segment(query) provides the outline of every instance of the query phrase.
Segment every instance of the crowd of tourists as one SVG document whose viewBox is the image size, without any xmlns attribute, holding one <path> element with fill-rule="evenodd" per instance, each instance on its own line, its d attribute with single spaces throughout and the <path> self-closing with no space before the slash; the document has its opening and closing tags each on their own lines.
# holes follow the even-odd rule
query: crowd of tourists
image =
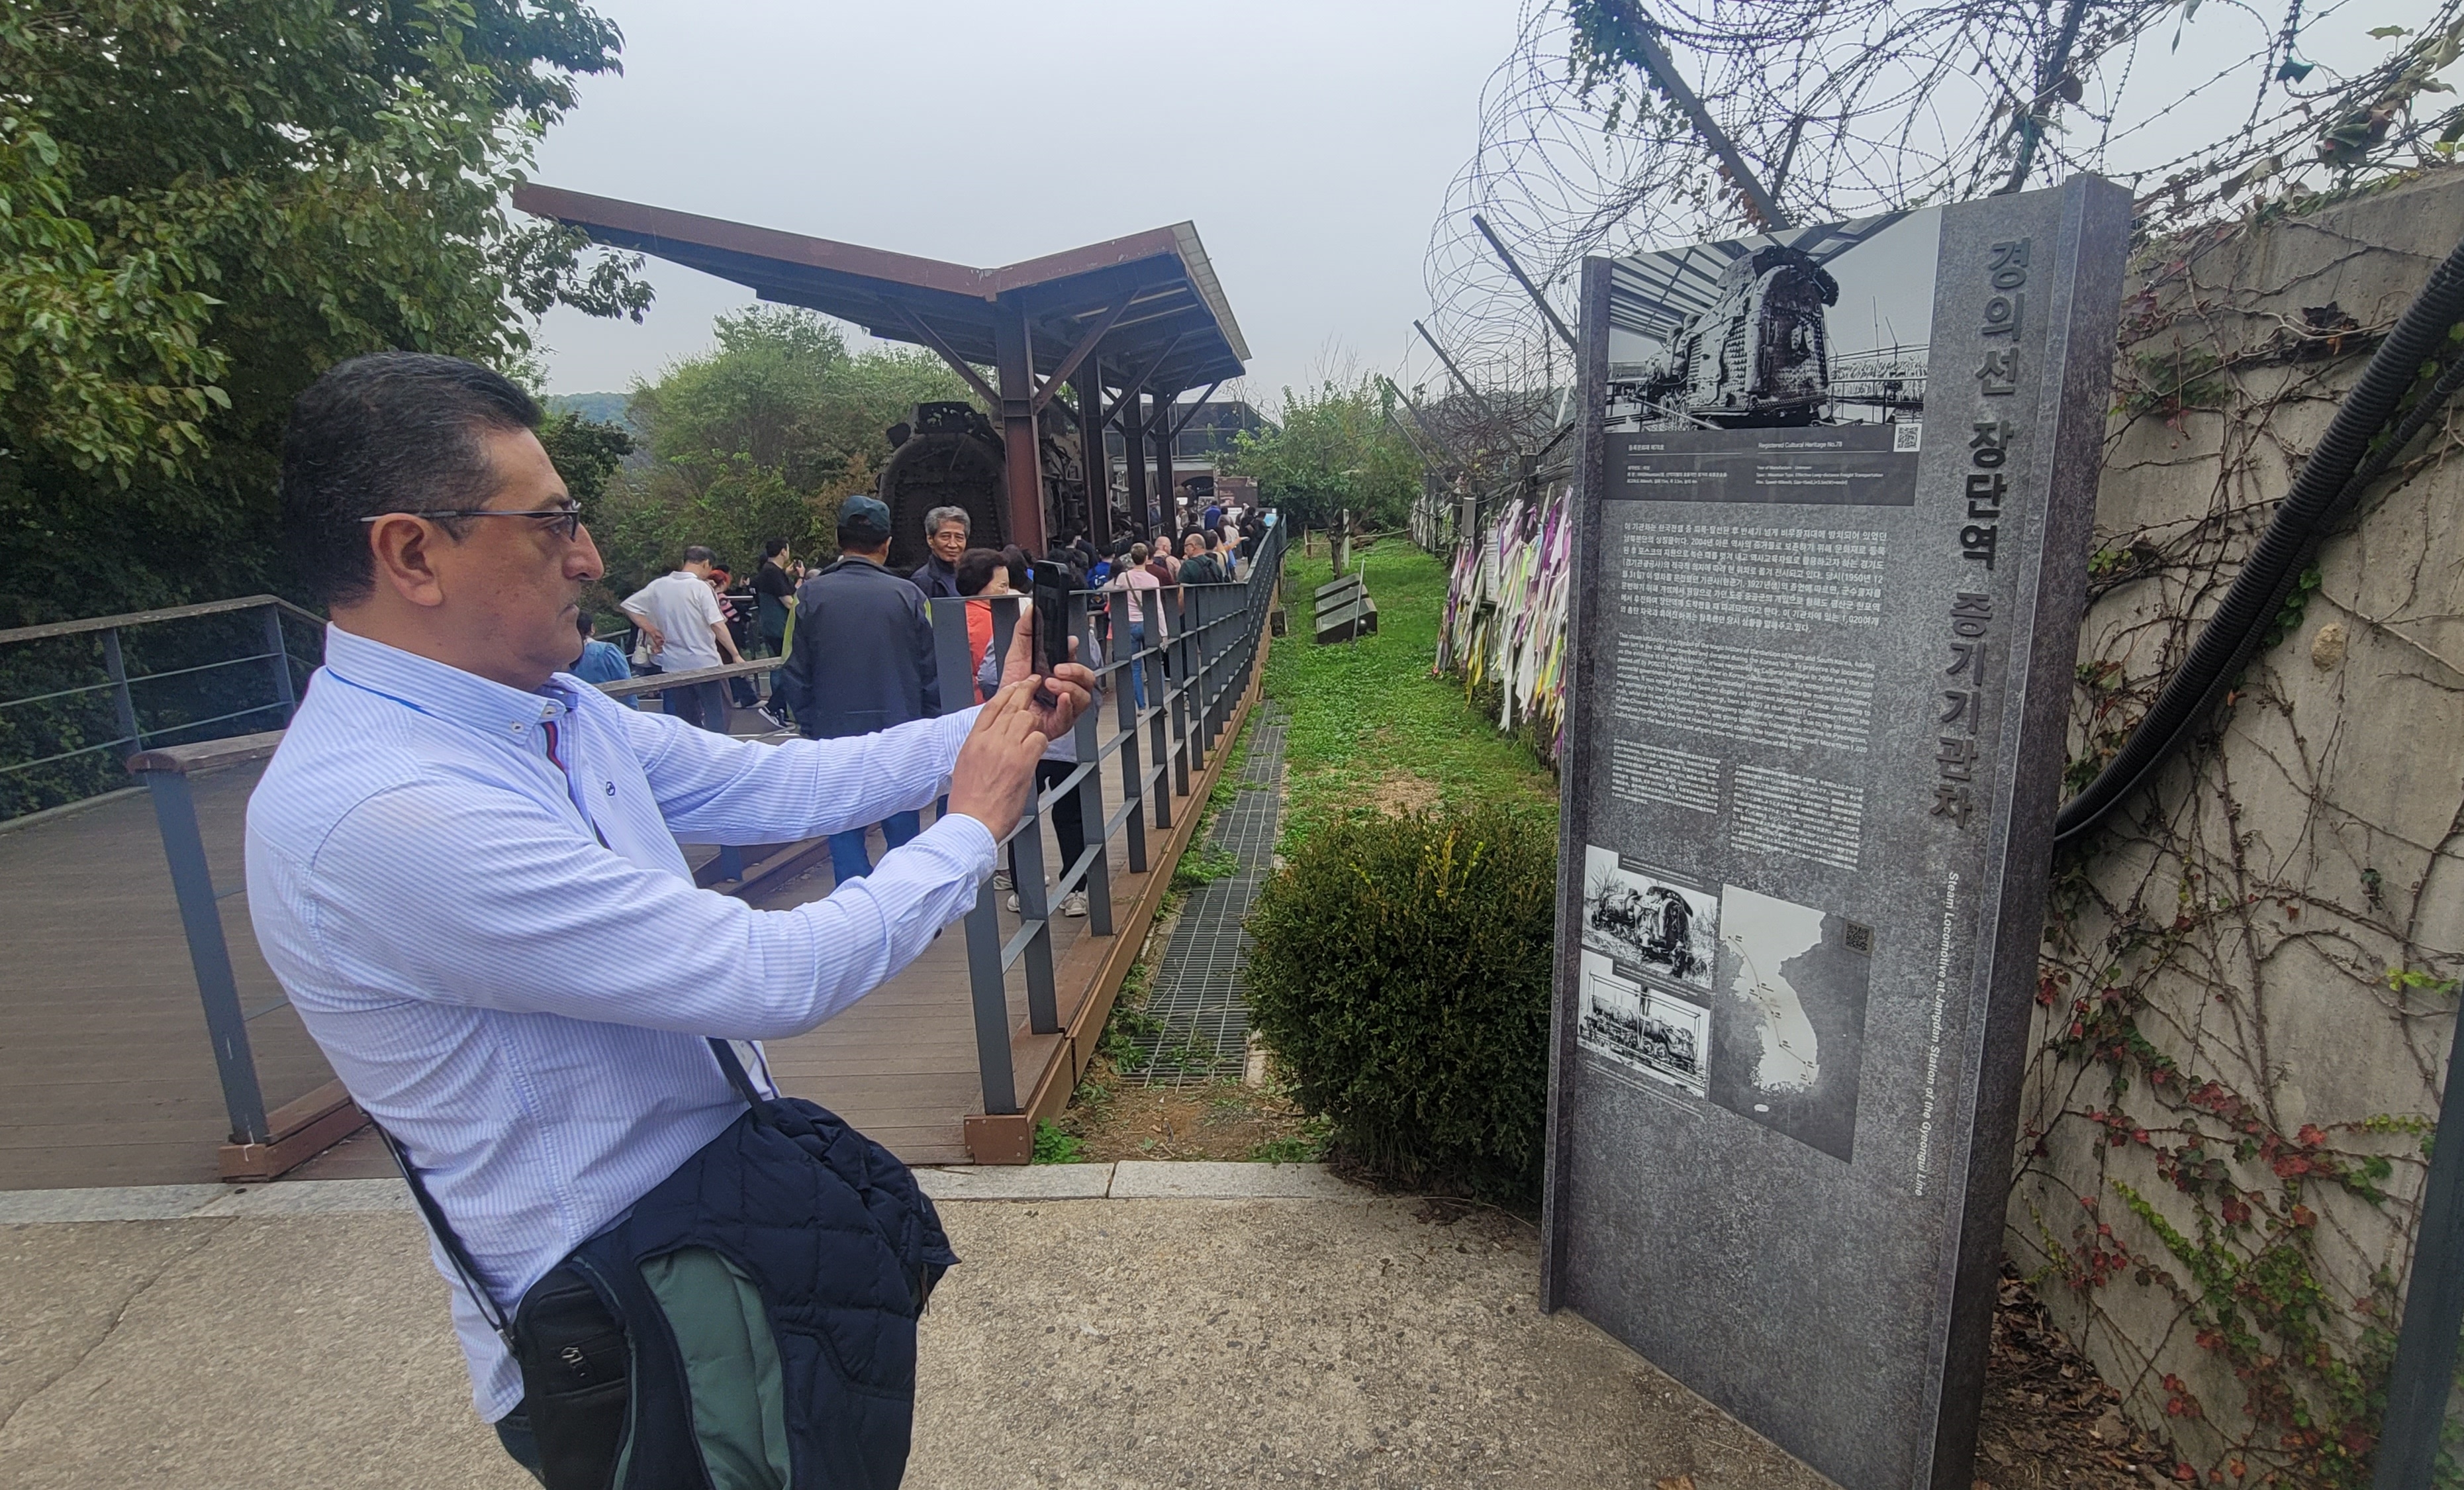
<svg viewBox="0 0 2464 1490">
<path fill-rule="evenodd" d="M 985 600 L 1026 591 L 1037 562 L 1059 567 L 1067 589 L 1125 593 L 1127 656 L 1165 640 L 1161 603 L 1150 593 L 1173 586 L 1236 582 L 1264 529 L 1264 514 L 1205 500 L 1177 538 L 1165 532 L 1153 543 L 1123 536 L 1103 551 L 1083 532 L 1066 533 L 1041 562 L 1017 545 L 973 548 L 973 519 L 963 506 L 934 507 L 925 518 L 926 559 L 901 579 L 887 567 L 891 528 L 887 506 L 871 495 L 847 498 L 838 519 L 838 560 L 809 572 L 784 538 L 767 542 L 759 570 L 739 593 L 711 547 L 689 545 L 677 568 L 644 585 L 621 603 L 631 631 L 630 650 L 595 638 L 591 613 L 579 617 L 586 646 L 576 675 L 597 683 L 708 669 L 750 659 L 781 657 L 765 699 L 751 675 L 671 685 L 658 693 L 664 712 L 711 730 L 730 732 L 730 707 L 757 710 L 773 728 L 814 738 L 844 738 L 938 713 L 942 705 L 930 627 L 921 601 Z M 967 607 L 972 655 L 983 657 L 993 627 L 990 603 Z M 913 835 L 914 822 L 897 819 L 881 825 L 892 847 Z M 1136 707 L 1147 706 L 1144 669 L 1130 669 Z M 841 874 L 863 872 L 860 846 L 838 859 Z M 801 634 L 807 641 L 800 657 L 792 642 Z"/>
</svg>

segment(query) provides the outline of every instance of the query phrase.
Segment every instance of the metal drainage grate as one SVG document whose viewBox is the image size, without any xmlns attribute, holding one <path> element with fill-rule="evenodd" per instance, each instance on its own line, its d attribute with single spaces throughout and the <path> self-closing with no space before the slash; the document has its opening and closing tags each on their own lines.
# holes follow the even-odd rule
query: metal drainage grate
<svg viewBox="0 0 2464 1490">
<path fill-rule="evenodd" d="M 1189 1086 L 1240 1078 L 1245 1065 L 1248 1020 L 1245 975 L 1249 939 L 1243 923 L 1271 864 L 1280 814 L 1286 716 L 1263 702 L 1251 734 L 1246 766 L 1234 798 L 1213 826 L 1207 844 L 1231 854 L 1240 867 L 1234 874 L 1201 886 L 1188 898 L 1149 993 L 1145 1010 L 1161 1028 L 1137 1041 L 1146 1061 L 1134 1079 L 1148 1085 Z"/>
</svg>

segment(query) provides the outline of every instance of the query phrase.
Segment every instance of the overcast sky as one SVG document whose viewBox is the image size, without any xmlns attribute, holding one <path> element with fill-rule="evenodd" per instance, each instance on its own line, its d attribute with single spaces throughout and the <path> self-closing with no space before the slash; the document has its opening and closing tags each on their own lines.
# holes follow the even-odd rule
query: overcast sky
<svg viewBox="0 0 2464 1490">
<path fill-rule="evenodd" d="M 976 266 L 992 267 L 1185 219 L 1196 223 L 1252 352 L 1247 395 L 1272 410 L 1284 386 L 1414 362 L 1410 320 L 1427 312 L 1422 258 L 1448 185 L 1478 145 L 1480 89 L 1513 48 L 1521 0 L 1247 0 L 1200 6 L 1181 0 L 1041 0 L 1028 6 L 970 0 L 595 0 L 625 31 L 624 77 L 583 80 L 580 107 L 540 145 L 536 179 L 556 186 Z M 2277 21 L 2246 8 L 2211 6 L 2189 27 L 2157 26 L 2123 67 L 2136 77 L 2127 115 L 2162 122 L 2117 145 L 2114 167 L 2133 169 L 2239 124 L 2250 109 L 2246 83 L 2185 100 L 2182 92 L 2231 59 L 2263 52 Z M 642 325 L 552 313 L 541 333 L 551 391 L 619 390 L 710 345 L 712 317 L 751 300 L 742 288 L 652 258 L 646 269 L 659 298 Z M 2372 24 L 2419 24 L 2435 0 L 2311 0 L 2302 52 L 2331 65 L 2365 65 L 2388 45 L 2362 34 Z"/>
<path fill-rule="evenodd" d="M 1184 219 L 1195 222 L 1251 349 L 1250 395 L 1264 403 L 1349 352 L 1365 367 L 1393 365 L 1425 305 L 1421 258 L 1447 185 L 1477 145 L 1479 88 L 1514 44 L 1515 0 L 1242 0 L 1237 5 L 1051 0 L 1026 5 L 929 0 L 857 5 L 839 0 L 598 0 L 625 33 L 625 77 L 583 80 L 581 105 L 541 143 L 535 179 L 557 186 L 977 266 L 999 265 Z M 709 345 L 713 315 L 752 300 L 739 286 L 651 258 L 657 300 L 641 325 L 554 312 L 541 330 L 551 391 L 620 389 Z"/>
</svg>

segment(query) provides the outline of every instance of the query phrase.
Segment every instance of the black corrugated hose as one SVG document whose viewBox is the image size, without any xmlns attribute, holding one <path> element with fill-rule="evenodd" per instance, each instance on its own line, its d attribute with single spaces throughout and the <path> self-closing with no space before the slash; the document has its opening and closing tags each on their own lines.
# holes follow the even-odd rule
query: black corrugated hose
<svg viewBox="0 0 2464 1490">
<path fill-rule="evenodd" d="M 2464 242 L 2431 275 L 2343 400 L 2330 426 L 2182 665 L 2115 757 L 2079 795 L 2061 809 L 2056 826 L 2057 845 L 2086 834 L 2148 781 L 2190 739 L 2270 634 L 2284 604 L 2325 535 L 2464 381 L 2464 358 L 2459 358 L 2415 404 L 2390 436 L 2373 452 L 2370 444 L 2394 416 L 2404 395 L 2464 316 Z"/>
</svg>

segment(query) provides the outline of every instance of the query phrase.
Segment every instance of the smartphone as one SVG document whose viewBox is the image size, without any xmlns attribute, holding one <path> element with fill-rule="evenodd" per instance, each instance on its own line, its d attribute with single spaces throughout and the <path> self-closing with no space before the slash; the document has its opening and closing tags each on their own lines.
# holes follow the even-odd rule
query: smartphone
<svg viewBox="0 0 2464 1490">
<path fill-rule="evenodd" d="M 1058 665 L 1069 661 L 1068 612 L 1069 570 L 1055 562 L 1037 562 L 1030 567 L 1034 670 L 1038 676 L 1050 677 Z"/>
</svg>

